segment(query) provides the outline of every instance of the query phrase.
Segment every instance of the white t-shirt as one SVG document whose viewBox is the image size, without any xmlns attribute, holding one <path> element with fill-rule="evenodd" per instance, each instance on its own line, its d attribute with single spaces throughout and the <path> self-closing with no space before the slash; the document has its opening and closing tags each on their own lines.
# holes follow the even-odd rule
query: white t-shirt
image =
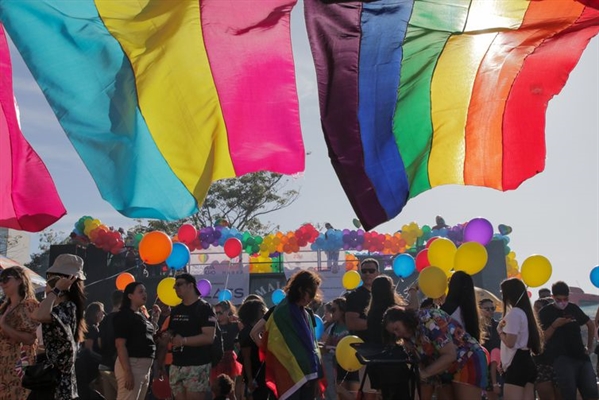
<svg viewBox="0 0 599 400">
<path fill-rule="evenodd" d="M 506 323 L 502 330 L 507 334 L 512 334 L 517 336 L 514 346 L 515 347 L 509 348 L 501 341 L 501 346 L 500 350 L 502 367 L 504 371 L 510 366 L 515 354 L 518 349 L 526 349 L 528 346 L 529 333 L 527 316 L 523 310 L 517 307 L 512 307 L 507 313 L 503 319 Z"/>
</svg>

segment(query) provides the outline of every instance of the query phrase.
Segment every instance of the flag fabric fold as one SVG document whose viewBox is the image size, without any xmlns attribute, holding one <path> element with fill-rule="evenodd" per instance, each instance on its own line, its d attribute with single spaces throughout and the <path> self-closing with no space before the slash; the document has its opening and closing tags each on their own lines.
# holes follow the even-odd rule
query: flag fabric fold
<svg viewBox="0 0 599 400">
<path fill-rule="evenodd" d="M 318 379 L 323 377 L 319 348 L 315 335 L 315 327 L 305 309 L 291 303 L 285 297 L 276 307 L 266 324 L 263 349 L 263 355 L 265 363 L 267 384 L 280 400 L 284 400 L 293 394 L 308 381 Z"/>
<path fill-rule="evenodd" d="M 38 232 L 51 225 L 65 215 L 66 211 L 60 199 L 52 179 L 46 167 L 38 155 L 32 148 L 24 137 L 19 126 L 12 82 L 12 69 L 9 48 L 2 24 L 0 24 L 0 140 L 0 226 L 12 229 L 33 232 Z"/>
<path fill-rule="evenodd" d="M 386 0 L 356 2 L 305 0 L 305 17 L 318 79 L 322 125 L 332 164 L 353 207 L 364 227 L 370 229 L 395 217 L 410 199 L 436 186 L 451 184 L 484 186 L 504 191 L 513 189 L 545 168 L 545 114 L 548 101 L 561 90 L 589 41 L 599 30 L 599 11 L 594 0 L 561 0 L 541 1 L 519 0 Z"/>
<path fill-rule="evenodd" d="M 304 170 L 304 150 L 301 134 L 290 37 L 290 12 L 296 0 L 267 0 L 256 2 L 229 0 L 185 0 L 179 1 L 135 0 L 0 0 L 0 18 L 50 104 L 64 130 L 95 181 L 103 198 L 124 215 L 136 218 L 180 219 L 197 212 L 212 182 L 264 170 L 287 174 L 299 173 Z"/>
</svg>

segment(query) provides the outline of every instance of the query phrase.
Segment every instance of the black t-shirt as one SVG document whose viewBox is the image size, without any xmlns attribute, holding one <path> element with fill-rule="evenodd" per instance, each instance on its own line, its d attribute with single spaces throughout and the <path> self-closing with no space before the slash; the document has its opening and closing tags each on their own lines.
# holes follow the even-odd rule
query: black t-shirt
<svg viewBox="0 0 599 400">
<path fill-rule="evenodd" d="M 143 314 L 139 312 L 134 312 L 130 308 L 117 312 L 114 318 L 114 326 L 115 338 L 121 338 L 126 339 L 126 347 L 129 357 L 144 358 L 154 358 L 156 349 L 155 343 L 153 337 L 155 329 L 150 320 Z"/>
<path fill-rule="evenodd" d="M 224 325 L 220 326 L 223 340 L 223 351 L 230 351 L 234 350 L 234 344 L 237 338 L 239 332 L 239 328 L 237 323 L 231 323 Z"/>
<path fill-rule="evenodd" d="M 92 340 L 93 344 L 92 345 L 92 351 L 98 354 L 100 354 L 100 349 L 98 344 L 99 332 L 99 325 L 88 325 L 88 330 L 84 338 L 86 340 Z"/>
<path fill-rule="evenodd" d="M 255 342 L 251 339 L 250 334 L 252 326 L 245 326 L 239 333 L 238 339 L 239 339 L 240 348 L 242 349 L 241 353 L 243 356 L 243 348 L 250 348 L 251 358 L 250 362 L 254 379 L 259 386 L 265 386 L 265 373 L 264 368 L 260 368 L 262 364 L 259 358 L 259 351 L 258 347 Z M 244 370 L 243 378 L 245 383 L 247 384 L 247 378 Z M 242 355 L 241 362 L 245 362 Z"/>
<path fill-rule="evenodd" d="M 181 304 L 172 309 L 168 329 L 174 335 L 180 335 L 184 337 L 196 336 L 202 333 L 202 328 L 207 327 L 215 327 L 216 321 L 215 315 L 211 306 L 203 300 L 199 299 L 198 301 L 190 305 Z M 173 365 L 178 366 L 193 366 L 211 364 L 211 345 L 203 346 L 184 346 L 181 352 L 173 350 Z"/>
<path fill-rule="evenodd" d="M 367 289 L 362 286 L 347 294 L 346 295 L 346 312 L 354 312 L 359 314 L 361 319 L 366 319 L 365 311 L 370 301 L 371 296 L 371 292 Z M 354 335 L 356 335 L 367 342 L 368 338 L 367 329 L 362 331 L 349 331 Z"/>
<path fill-rule="evenodd" d="M 376 309 L 370 310 L 367 319 L 367 338 L 363 339 L 366 343 L 383 344 L 383 329 L 382 322 L 384 313 L 387 309 Z"/>
<path fill-rule="evenodd" d="M 569 303 L 564 310 L 558 309 L 554 304 L 550 304 L 541 309 L 539 313 L 540 321 L 543 330 L 547 330 L 556 319 L 562 317 L 574 320 L 573 321 L 555 329 L 554 333 L 546 344 L 544 354 L 549 361 L 553 361 L 557 356 L 567 356 L 579 359 L 589 359 L 585 351 L 585 346 L 582 341 L 580 326 L 586 324 L 590 318 L 575 304 Z"/>
<path fill-rule="evenodd" d="M 116 354 L 114 330 L 114 318 L 117 312 L 112 312 L 103 319 L 99 325 L 99 336 L 101 343 L 100 353 L 102 357 L 101 364 L 113 370 L 116 359 Z"/>
</svg>

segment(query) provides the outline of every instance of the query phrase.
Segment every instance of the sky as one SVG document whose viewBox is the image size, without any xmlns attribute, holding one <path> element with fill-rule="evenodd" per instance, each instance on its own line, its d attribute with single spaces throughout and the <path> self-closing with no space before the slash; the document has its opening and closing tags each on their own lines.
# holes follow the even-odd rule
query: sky
<svg viewBox="0 0 599 400">
<path fill-rule="evenodd" d="M 599 290 L 593 287 L 589 278 L 589 271 L 599 264 L 599 41 L 596 36 L 590 43 L 561 93 L 550 101 L 547 112 L 546 129 L 547 154 L 545 171 L 525 182 L 515 191 L 501 192 L 486 188 L 449 185 L 427 191 L 410 201 L 399 216 L 375 228 L 377 232 L 390 233 L 413 221 L 421 225 L 434 225 L 435 216 L 442 215 L 450 226 L 483 216 L 494 225 L 505 224 L 512 227 L 510 246 L 520 264 L 530 255 L 541 254 L 551 261 L 553 268 L 551 281 L 564 280 L 571 285 L 582 287 L 585 291 L 599 294 Z M 305 174 L 293 178 L 291 185 L 300 191 L 300 197 L 291 207 L 266 215 L 264 219 L 278 225 L 283 232 L 297 229 L 301 224 L 330 222 L 334 227 L 354 229 L 352 222 L 355 216 L 329 161 L 319 118 L 316 78 L 303 19 L 303 3 L 299 2 L 292 14 L 292 35 L 302 128 L 307 155 Z M 23 133 L 48 167 L 68 214 L 49 228 L 69 234 L 80 216 L 89 215 L 99 219 L 106 225 L 125 228 L 135 225 L 135 221 L 121 215 L 102 199 L 89 173 L 75 152 L 38 87 L 15 49 L 11 46 L 15 92 L 19 105 Z M 38 235 L 32 235 L 31 252 L 37 251 Z"/>
</svg>

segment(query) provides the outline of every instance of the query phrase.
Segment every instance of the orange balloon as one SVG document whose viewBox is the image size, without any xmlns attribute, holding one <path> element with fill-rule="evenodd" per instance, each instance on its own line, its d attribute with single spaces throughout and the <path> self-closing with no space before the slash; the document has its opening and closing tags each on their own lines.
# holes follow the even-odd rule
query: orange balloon
<svg viewBox="0 0 599 400">
<path fill-rule="evenodd" d="M 152 231 L 144 235 L 139 244 L 139 253 L 143 262 L 152 265 L 163 263 L 168 258 L 172 251 L 173 245 L 171 238 L 166 233 L 159 231 Z"/>
<path fill-rule="evenodd" d="M 116 279 L 116 288 L 119 290 L 124 290 L 128 284 L 129 284 L 136 281 L 133 275 L 129 273 L 125 272 L 120 274 L 119 274 Z"/>
</svg>

